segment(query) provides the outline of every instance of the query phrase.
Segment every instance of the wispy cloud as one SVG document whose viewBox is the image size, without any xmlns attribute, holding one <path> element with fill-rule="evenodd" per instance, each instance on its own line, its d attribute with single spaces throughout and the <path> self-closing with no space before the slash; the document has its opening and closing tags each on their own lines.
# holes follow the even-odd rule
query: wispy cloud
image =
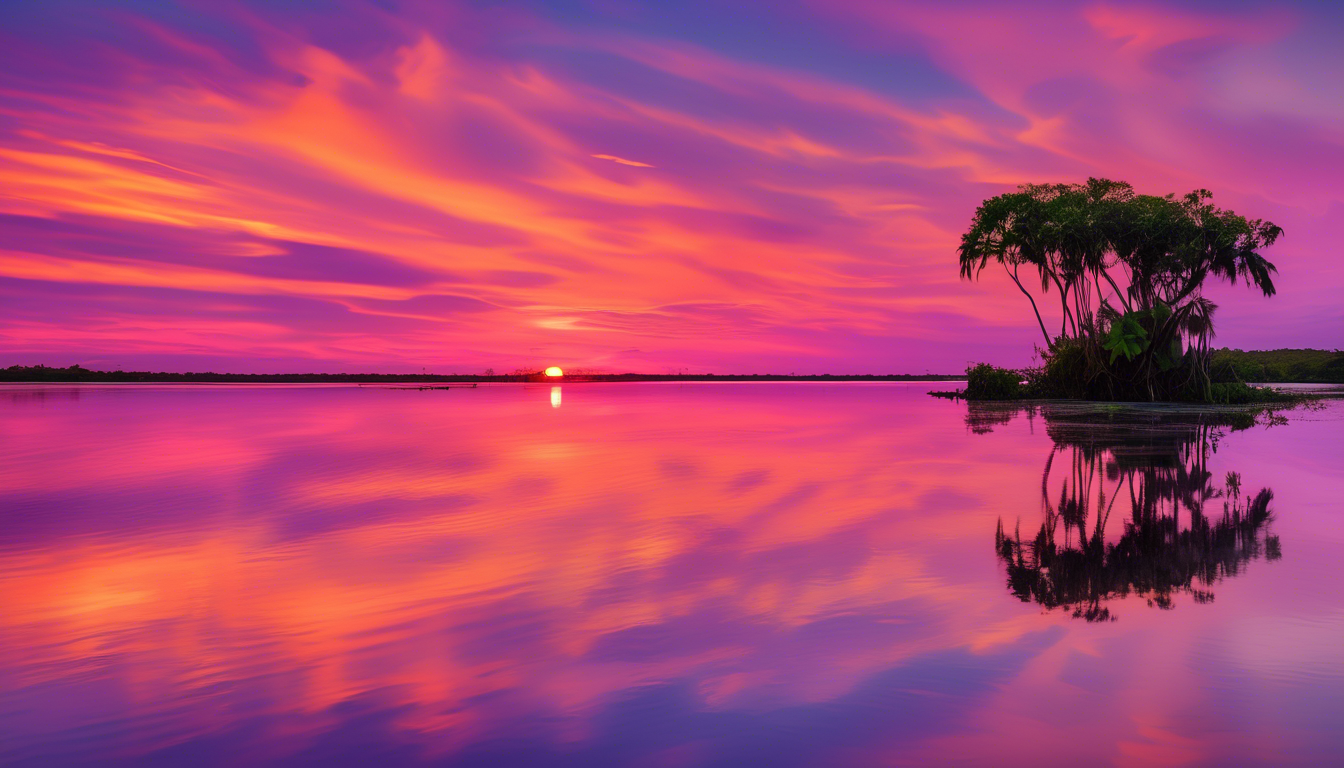
<svg viewBox="0 0 1344 768">
<path fill-rule="evenodd" d="M 652 168 L 656 166 L 650 164 L 629 160 L 611 155 L 601 154 L 595 154 L 591 157 L 612 161 L 620 164 L 635 167 Z"/>
</svg>

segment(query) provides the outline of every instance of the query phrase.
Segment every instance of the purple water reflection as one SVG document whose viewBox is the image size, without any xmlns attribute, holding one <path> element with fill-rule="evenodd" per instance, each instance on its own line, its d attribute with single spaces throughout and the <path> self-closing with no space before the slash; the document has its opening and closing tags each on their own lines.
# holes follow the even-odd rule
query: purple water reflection
<svg viewBox="0 0 1344 768">
<path fill-rule="evenodd" d="M 1057 410 L 986 410 L 926 397 L 927 384 L 588 384 L 421 392 L 349 387 L 56 387 L 0 389 L 0 520 L 0 763 L 7 765 L 478 765 L 1323 764 L 1344 756 L 1343 402 L 1241 430 L 1127 423 L 1082 427 Z M 1237 513 L 1264 487 L 1273 494 L 1254 526 L 1217 530 L 1227 502 Z M 1027 545 L 1054 516 L 1057 546 L 1049 563 Z M 1085 621 L 1093 604 L 1111 621 Z M 1226 473 L 1238 473 L 1235 504 Z"/>
</svg>

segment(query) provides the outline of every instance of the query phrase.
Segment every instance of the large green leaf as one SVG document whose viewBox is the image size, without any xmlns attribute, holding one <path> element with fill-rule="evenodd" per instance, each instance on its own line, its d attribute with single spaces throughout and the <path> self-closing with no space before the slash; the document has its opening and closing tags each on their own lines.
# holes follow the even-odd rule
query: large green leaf
<svg viewBox="0 0 1344 768">
<path fill-rule="evenodd" d="M 1119 356 L 1123 355 L 1126 360 L 1132 360 L 1143 352 L 1147 345 L 1147 332 L 1131 312 L 1114 321 L 1101 346 L 1111 353 L 1110 363 L 1114 363 Z"/>
</svg>

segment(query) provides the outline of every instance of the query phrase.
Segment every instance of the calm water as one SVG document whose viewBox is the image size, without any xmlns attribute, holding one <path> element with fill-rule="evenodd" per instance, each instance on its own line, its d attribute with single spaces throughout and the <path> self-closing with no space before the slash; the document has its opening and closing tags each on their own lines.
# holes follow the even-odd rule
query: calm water
<svg viewBox="0 0 1344 768">
<path fill-rule="evenodd" d="M 1344 754 L 1344 401 L 1235 431 L 1206 414 L 1122 413 L 1099 425 L 1066 408 L 979 408 L 926 397 L 927 384 L 586 384 L 421 392 L 347 387 L 7 387 L 0 397 L 0 765 L 741 765 L 1341 764 Z"/>
</svg>

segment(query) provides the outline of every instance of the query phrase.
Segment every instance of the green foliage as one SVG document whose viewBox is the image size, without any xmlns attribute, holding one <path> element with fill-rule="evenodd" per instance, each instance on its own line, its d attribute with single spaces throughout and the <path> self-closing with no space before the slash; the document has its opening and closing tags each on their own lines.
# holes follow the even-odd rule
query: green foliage
<svg viewBox="0 0 1344 768">
<path fill-rule="evenodd" d="M 1215 404 L 1234 405 L 1280 402 L 1289 402 L 1293 400 L 1292 396 L 1271 388 L 1254 387 L 1241 382 L 1221 382 L 1211 384 L 1208 401 Z"/>
<path fill-rule="evenodd" d="M 968 368 L 968 384 L 965 390 L 952 393 L 931 393 L 939 396 L 962 397 L 971 401 L 990 401 L 1042 399 L 1097 400 L 1103 401 L 1138 400 L 1130 390 L 1107 390 L 1095 380 L 1086 379 L 1087 360 L 1084 351 L 1076 344 L 1059 349 L 1042 367 L 1021 372 L 981 364 Z M 1210 383 L 1206 389 L 1172 387 L 1174 401 L 1207 403 L 1220 405 L 1297 404 L 1311 397 L 1267 387 L 1259 387 L 1235 381 Z"/>
<path fill-rule="evenodd" d="M 1025 395 L 1021 384 L 1022 376 L 1018 371 L 1004 369 L 981 363 L 967 369 L 967 384 L 964 395 L 969 400 L 1011 400 L 1020 399 Z"/>
<path fill-rule="evenodd" d="M 1111 353 L 1110 362 L 1114 363 L 1119 355 L 1123 355 L 1126 360 L 1132 360 L 1143 352 L 1148 347 L 1148 334 L 1133 313 L 1128 313 L 1111 325 L 1110 331 L 1106 334 L 1102 343 L 1102 347 Z"/>
<path fill-rule="evenodd" d="M 1153 358 L 1160 372 L 1170 372 L 1186 362 L 1185 356 L 1182 351 L 1181 339 L 1177 336 L 1172 338 L 1170 343 L 1163 349 L 1155 349 Z"/>
<path fill-rule="evenodd" d="M 1275 267 L 1260 252 L 1282 236 L 1282 229 L 1264 220 L 1250 220 L 1210 204 L 1208 190 L 1197 190 L 1183 197 L 1138 195 L 1129 184 L 1093 178 L 1082 184 L 1023 185 L 1016 191 L 984 200 L 958 247 L 961 276 L 974 280 L 991 261 L 999 265 L 1030 302 L 1046 343 L 1043 369 L 1028 376 L 1032 392 L 1069 392 L 1067 396 L 1117 400 L 1208 400 L 1213 397 L 1209 350 L 1216 306 L 1202 296 L 1203 284 L 1211 277 L 1254 287 L 1267 296 L 1275 295 Z M 1042 301 L 1054 290 L 1061 318 L 1060 333 L 1051 335 L 1037 300 L 1022 279 L 1035 273 Z"/>
<path fill-rule="evenodd" d="M 1064 338 L 1043 354 L 1043 365 L 1017 373 L 981 364 L 968 369 L 968 381 L 975 381 L 963 394 L 968 400 L 1059 399 L 1109 401 L 1142 401 L 1151 399 L 1146 396 L 1146 379 L 1127 380 L 1125 363 L 1121 360 L 1111 369 L 1116 375 L 1107 375 L 1108 358 L 1097 340 Z M 1301 399 L 1298 395 L 1264 387 L 1256 387 L 1237 381 L 1206 382 L 1192 375 L 1196 368 L 1190 361 L 1192 352 L 1181 354 L 1178 348 L 1173 353 L 1177 362 L 1167 370 L 1155 372 L 1156 386 L 1168 394 L 1168 400 L 1234 405 L 1253 404 L 1294 403 Z M 1026 381 L 1014 388 L 1010 382 L 1022 377 Z"/>
<path fill-rule="evenodd" d="M 1040 398 L 1086 399 L 1090 397 L 1088 389 L 1090 363 L 1084 345 L 1077 339 L 1063 338 L 1056 343 L 1053 349 L 1046 353 L 1042 367 L 1026 371 L 1030 396 Z"/>
<path fill-rule="evenodd" d="M 1212 351 L 1211 370 L 1213 380 L 1219 382 L 1243 381 L 1258 382 L 1344 383 L 1344 351 L 1335 350 L 1295 349 L 1284 349 L 1268 351 L 1243 351 L 1224 348 Z"/>
</svg>

